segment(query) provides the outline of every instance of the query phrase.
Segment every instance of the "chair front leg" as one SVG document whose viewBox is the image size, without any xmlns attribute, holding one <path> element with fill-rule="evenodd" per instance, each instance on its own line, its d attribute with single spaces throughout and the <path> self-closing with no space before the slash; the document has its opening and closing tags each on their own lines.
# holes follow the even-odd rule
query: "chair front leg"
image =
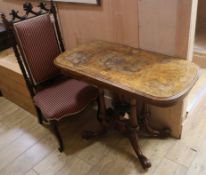
<svg viewBox="0 0 206 175">
<path fill-rule="evenodd" d="M 58 122 L 56 121 L 51 121 L 51 123 L 52 129 L 58 141 L 59 146 L 58 150 L 61 152 L 65 151 L 64 150 L 64 146 L 62 138 L 60 134 L 58 126 Z"/>
<path fill-rule="evenodd" d="M 41 112 L 39 108 L 35 106 L 37 114 L 38 120 L 38 121 L 42 126 L 43 122 L 43 117 Z"/>
</svg>

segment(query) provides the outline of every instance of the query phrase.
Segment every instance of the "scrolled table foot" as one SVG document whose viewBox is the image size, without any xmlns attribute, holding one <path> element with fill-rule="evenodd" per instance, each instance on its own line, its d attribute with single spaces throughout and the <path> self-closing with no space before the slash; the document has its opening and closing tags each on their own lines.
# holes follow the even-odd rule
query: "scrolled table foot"
<svg viewBox="0 0 206 175">
<path fill-rule="evenodd" d="M 139 123 L 140 127 L 139 134 L 140 137 L 155 138 L 158 138 L 163 139 L 168 137 L 171 135 L 171 131 L 169 128 L 159 129 L 161 130 L 155 129 L 154 128 L 150 126 L 149 121 L 150 116 L 151 118 L 151 113 L 149 112 L 148 107 L 146 104 L 143 104 L 143 108 L 141 114 L 140 112 Z"/>
<path fill-rule="evenodd" d="M 147 157 L 143 156 L 145 155 L 140 155 L 138 158 L 141 164 L 144 169 L 147 169 L 151 167 L 151 164 Z"/>
<path fill-rule="evenodd" d="M 158 138 L 163 139 L 168 138 L 171 134 L 171 130 L 168 128 L 160 129 L 160 130 L 152 128 L 149 124 L 148 120 L 145 117 L 144 122 L 141 123 L 139 134 L 140 137 L 153 138 Z"/>
<path fill-rule="evenodd" d="M 170 136 L 171 134 L 171 130 L 168 128 L 164 128 L 166 129 L 159 130 L 159 138 L 166 138 Z"/>
<path fill-rule="evenodd" d="M 129 127 L 128 129 L 129 135 L 129 139 L 134 150 L 141 164 L 144 169 L 147 169 L 151 167 L 151 163 L 150 162 L 146 156 L 144 156 L 142 152 L 138 141 L 139 141 L 138 138 L 137 130 L 134 128 Z"/>
</svg>

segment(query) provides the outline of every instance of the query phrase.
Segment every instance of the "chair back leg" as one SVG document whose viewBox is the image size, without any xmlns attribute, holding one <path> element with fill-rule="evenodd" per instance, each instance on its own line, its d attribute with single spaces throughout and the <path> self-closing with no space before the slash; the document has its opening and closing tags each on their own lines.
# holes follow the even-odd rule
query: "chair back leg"
<svg viewBox="0 0 206 175">
<path fill-rule="evenodd" d="M 96 115 L 97 121 L 102 122 L 102 120 L 100 116 L 100 100 L 98 96 L 96 101 L 97 103 L 97 111 Z"/>
</svg>

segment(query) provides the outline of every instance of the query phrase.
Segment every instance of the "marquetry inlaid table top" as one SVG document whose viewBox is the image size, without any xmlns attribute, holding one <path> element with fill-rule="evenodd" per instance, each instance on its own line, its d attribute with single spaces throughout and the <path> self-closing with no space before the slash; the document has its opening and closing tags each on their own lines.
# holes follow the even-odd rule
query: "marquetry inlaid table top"
<svg viewBox="0 0 206 175">
<path fill-rule="evenodd" d="M 186 95 L 198 79 L 199 73 L 199 67 L 188 61 L 178 58 L 176 58 L 134 48 L 123 45 L 100 41 L 95 41 L 78 47 L 63 53 L 55 59 L 55 65 L 56 65 L 76 78 L 86 81 L 95 85 L 114 90 L 115 91 L 119 91 L 126 92 L 134 96 L 141 97 L 146 100 L 159 104 L 176 102 L 180 98 Z"/>
</svg>

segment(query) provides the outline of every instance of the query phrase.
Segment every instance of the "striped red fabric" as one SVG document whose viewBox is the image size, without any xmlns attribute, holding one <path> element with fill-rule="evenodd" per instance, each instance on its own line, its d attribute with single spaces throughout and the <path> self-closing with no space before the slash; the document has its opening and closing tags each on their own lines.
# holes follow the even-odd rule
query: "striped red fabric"
<svg viewBox="0 0 206 175">
<path fill-rule="evenodd" d="M 51 78 L 59 73 L 59 70 L 54 66 L 53 62 L 54 58 L 58 56 L 60 53 L 60 51 L 56 38 L 54 27 L 52 23 L 48 14 L 44 15 L 22 21 L 15 24 L 14 23 L 14 28 L 16 33 L 17 39 L 23 51 L 24 55 L 25 62 L 29 72 L 30 72 L 33 81 L 36 85 Z"/>
<path fill-rule="evenodd" d="M 34 98 L 35 105 L 40 109 L 46 119 L 51 120 L 59 120 L 64 117 L 76 114 L 80 112 L 84 109 L 86 108 L 89 103 L 97 98 L 98 93 L 97 89 L 83 82 L 78 81 L 73 79 L 68 79 L 70 80 L 65 80 L 65 81 L 52 86 L 37 93 L 35 97 Z"/>
</svg>

